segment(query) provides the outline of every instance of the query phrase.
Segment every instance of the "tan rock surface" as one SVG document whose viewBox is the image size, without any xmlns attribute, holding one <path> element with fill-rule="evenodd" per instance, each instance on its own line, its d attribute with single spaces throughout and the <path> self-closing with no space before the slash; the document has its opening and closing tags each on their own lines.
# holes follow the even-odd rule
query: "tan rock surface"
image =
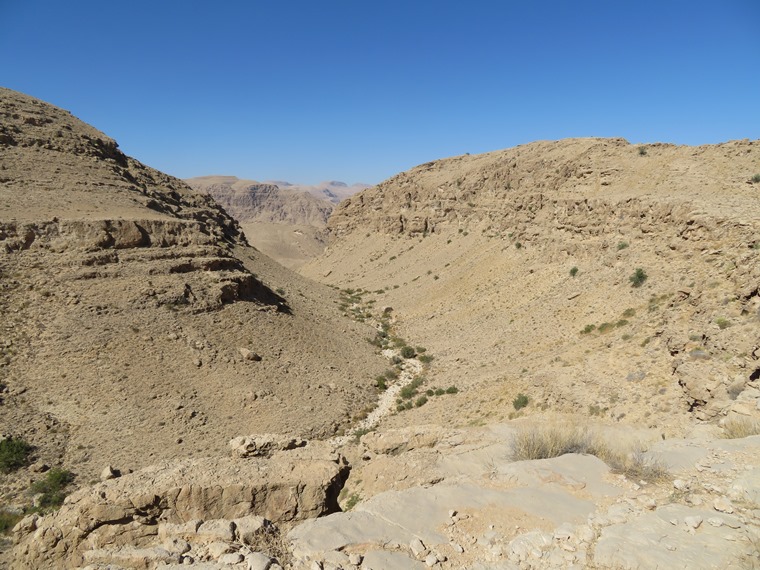
<svg viewBox="0 0 760 570">
<path fill-rule="evenodd" d="M 667 436 L 688 432 L 693 421 L 718 421 L 738 405 L 744 411 L 752 406 L 738 401 L 760 378 L 760 298 L 757 293 L 760 285 L 760 185 L 750 181 L 760 169 L 760 142 L 747 140 L 694 148 L 662 144 L 644 145 L 645 155 L 622 139 L 573 139 L 536 143 L 482 155 L 449 158 L 422 165 L 344 201 L 330 219 L 331 243 L 324 255 L 303 267 L 303 274 L 334 285 L 369 290 L 376 306 L 393 306 L 399 336 L 426 348 L 435 359 L 427 376 L 431 387 L 458 386 L 459 393 L 393 417 L 388 426 L 430 423 L 468 424 L 508 419 L 517 413 L 511 402 L 522 392 L 531 402 L 521 415 L 549 410 L 657 427 Z M 648 276 L 640 287 L 632 287 L 630 278 L 638 267 Z"/>
<path fill-rule="evenodd" d="M 0 434 L 21 436 L 36 447 L 33 460 L 74 470 L 78 486 L 98 478 L 106 463 L 125 473 L 165 459 L 226 455 L 226 442 L 239 434 L 273 432 L 326 437 L 351 424 L 353 416 L 377 399 L 371 380 L 386 364 L 364 340 L 372 331 L 343 317 L 336 309 L 337 293 L 290 272 L 247 245 L 237 223 L 209 198 L 198 194 L 182 182 L 153 170 L 122 154 L 113 140 L 60 109 L 4 88 L 0 95 L 0 382 L 3 386 Z M 29 480 L 43 477 L 23 468 L 18 477 L 3 479 L 3 502 L 14 507 L 26 503 Z M 260 356 L 260 360 L 243 358 L 240 348 Z"/>
<path fill-rule="evenodd" d="M 171 561 L 154 550 L 169 542 L 177 549 L 187 552 L 186 543 L 196 550 L 203 545 L 223 544 L 213 559 L 246 545 L 256 544 L 258 532 L 268 524 L 257 515 L 285 528 L 297 521 L 330 513 L 338 510 L 337 497 L 349 470 L 343 458 L 324 445 L 317 442 L 306 447 L 277 453 L 266 459 L 219 458 L 160 463 L 135 473 L 94 485 L 68 497 L 63 507 L 53 515 L 42 518 L 31 517 L 19 524 L 12 568 L 78 568 L 85 562 L 120 563 L 120 558 L 138 559 L 131 567 L 153 568 L 160 560 Z M 159 558 L 142 562 L 151 553 Z"/>
</svg>

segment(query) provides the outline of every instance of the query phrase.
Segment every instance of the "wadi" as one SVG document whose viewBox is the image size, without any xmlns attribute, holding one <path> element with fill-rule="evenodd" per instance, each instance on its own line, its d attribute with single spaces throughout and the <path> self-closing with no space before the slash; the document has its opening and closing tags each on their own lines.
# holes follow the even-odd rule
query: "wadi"
<svg viewBox="0 0 760 570">
<path fill-rule="evenodd" d="M 760 551 L 760 141 L 742 140 L 694 147 L 598 138 L 541 141 L 484 154 L 442 158 L 402 172 L 373 187 L 332 184 L 305 188 L 217 175 L 181 181 L 125 156 L 112 138 L 54 105 L 0 88 L 0 531 L 0 565 L 8 568 L 169 569 L 536 569 L 759 568 Z"/>
</svg>

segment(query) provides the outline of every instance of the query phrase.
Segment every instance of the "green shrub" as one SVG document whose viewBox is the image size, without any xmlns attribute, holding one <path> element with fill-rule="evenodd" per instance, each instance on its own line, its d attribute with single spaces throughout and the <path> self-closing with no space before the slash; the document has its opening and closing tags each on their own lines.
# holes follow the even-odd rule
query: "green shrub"
<svg viewBox="0 0 760 570">
<path fill-rule="evenodd" d="M 753 175 L 751 179 L 752 183 L 760 183 L 760 173 L 758 174 Z"/>
<path fill-rule="evenodd" d="M 404 399 L 409 399 L 418 394 L 418 388 L 423 384 L 424 380 L 422 377 L 417 377 L 401 389 L 399 393 L 400 397 Z"/>
<path fill-rule="evenodd" d="M 596 326 L 593 324 L 588 324 L 581 330 L 581 334 L 588 334 L 595 330 Z"/>
<path fill-rule="evenodd" d="M 69 471 L 56 468 L 52 468 L 46 475 L 44 479 L 34 482 L 30 487 L 30 491 L 35 494 L 41 494 L 38 504 L 40 510 L 47 510 L 61 506 L 66 495 L 65 489 L 74 479 L 74 475 Z"/>
<path fill-rule="evenodd" d="M 620 241 L 617 246 L 617 250 L 622 250 L 628 248 L 629 246 L 628 242 L 622 241 Z"/>
<path fill-rule="evenodd" d="M 458 388 L 455 386 L 450 386 L 450 387 L 446 389 L 446 393 L 449 394 L 454 394 L 458 393 Z"/>
<path fill-rule="evenodd" d="M 638 288 L 646 281 L 648 277 L 645 271 L 641 268 L 637 268 L 633 274 L 628 278 L 634 288 Z"/>
<path fill-rule="evenodd" d="M 349 511 L 353 509 L 362 499 L 361 495 L 357 493 L 352 493 L 354 494 L 350 495 L 345 504 L 344 509 L 345 511 Z"/>
<path fill-rule="evenodd" d="M 570 269 L 569 273 L 571 277 L 575 277 L 577 275 L 578 271 L 578 267 L 575 267 L 575 266 Z"/>
<path fill-rule="evenodd" d="M 604 333 L 608 332 L 613 329 L 615 325 L 611 323 L 607 322 L 606 322 L 599 324 L 598 330 L 600 333 Z"/>
<path fill-rule="evenodd" d="M 420 354 L 422 355 L 418 355 L 418 360 L 422 363 L 426 364 L 432 362 L 434 358 L 433 356 L 426 354 Z"/>
<path fill-rule="evenodd" d="M 513 401 L 513 405 L 515 410 L 519 410 L 527 406 L 529 402 L 529 399 L 527 395 L 519 393 L 517 397 Z"/>
<path fill-rule="evenodd" d="M 375 387 L 381 391 L 385 391 L 387 388 L 386 378 L 383 376 L 378 376 L 375 380 Z"/>
<path fill-rule="evenodd" d="M 639 156 L 646 156 L 647 154 L 647 148 L 643 146 L 639 146 L 638 148 L 638 152 Z"/>
<path fill-rule="evenodd" d="M 413 358 L 417 355 L 413 347 L 409 346 L 405 346 L 401 348 L 401 355 L 402 357 L 408 359 Z"/>
<path fill-rule="evenodd" d="M 0 470 L 4 473 L 9 473 L 27 464 L 32 450 L 32 446 L 22 439 L 18 438 L 10 437 L 0 441 Z"/>
<path fill-rule="evenodd" d="M 623 312 L 622 316 L 628 318 L 633 317 L 635 314 L 635 310 L 632 308 L 628 308 Z"/>
<path fill-rule="evenodd" d="M 728 328 L 731 324 L 731 323 L 728 319 L 721 317 L 715 321 L 721 330 Z"/>
<path fill-rule="evenodd" d="M 521 249 L 522 247 L 522 246 L 521 242 L 517 242 L 516 241 L 515 246 L 517 249 Z"/>
<path fill-rule="evenodd" d="M 424 395 L 420 397 L 415 401 L 415 405 L 416 407 L 420 407 L 422 406 L 428 402 L 428 398 Z"/>
<path fill-rule="evenodd" d="M 24 515 L 9 512 L 5 511 L 0 511 L 0 534 L 8 534 L 22 517 Z"/>
</svg>

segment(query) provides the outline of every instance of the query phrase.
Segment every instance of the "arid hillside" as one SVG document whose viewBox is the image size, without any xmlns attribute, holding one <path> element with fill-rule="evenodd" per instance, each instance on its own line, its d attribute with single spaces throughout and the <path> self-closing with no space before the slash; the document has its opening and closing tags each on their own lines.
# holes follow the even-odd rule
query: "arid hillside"
<svg viewBox="0 0 760 570">
<path fill-rule="evenodd" d="M 329 220 L 331 243 L 324 255 L 303 268 L 302 273 L 331 284 L 370 291 L 378 306 L 393 306 L 400 337 L 425 347 L 434 358 L 428 379 L 439 386 L 457 385 L 456 401 L 440 399 L 394 416 L 391 425 L 449 422 L 456 425 L 475 424 L 517 417 L 571 412 L 597 420 L 650 426 L 669 436 L 682 433 L 696 422 L 718 423 L 729 415 L 755 416 L 760 374 L 760 192 L 760 142 L 736 141 L 718 145 L 691 147 L 664 144 L 632 145 L 621 139 L 572 139 L 555 142 L 540 142 L 477 156 L 461 156 L 424 164 L 344 201 Z M 512 402 L 522 393 L 529 404 L 518 411 Z"/>
<path fill-rule="evenodd" d="M 290 272 L 248 245 L 237 223 L 209 197 L 198 194 L 181 181 L 151 169 L 122 154 L 113 140 L 59 108 L 3 88 L 0 95 L 0 380 L 0 433 L 29 441 L 34 446 L 33 465 L 4 480 L 3 503 L 6 507 L 29 501 L 22 492 L 45 466 L 62 466 L 74 472 L 80 485 L 89 481 L 109 463 L 124 472 L 167 459 L 225 454 L 227 441 L 236 435 L 274 431 L 324 438 L 342 429 L 378 396 L 370 383 L 386 362 L 367 343 L 368 328 L 343 317 L 336 308 L 337 293 Z"/>
<path fill-rule="evenodd" d="M 266 182 L 239 179 L 233 176 L 203 176 L 185 180 L 194 190 L 209 195 L 239 222 L 249 240 L 262 252 L 288 268 L 295 269 L 322 252 L 326 244 L 326 223 L 336 204 L 342 199 L 369 186 L 360 184 L 350 186 L 340 182 L 327 182 L 313 186 L 297 185 L 282 181 Z"/>
</svg>

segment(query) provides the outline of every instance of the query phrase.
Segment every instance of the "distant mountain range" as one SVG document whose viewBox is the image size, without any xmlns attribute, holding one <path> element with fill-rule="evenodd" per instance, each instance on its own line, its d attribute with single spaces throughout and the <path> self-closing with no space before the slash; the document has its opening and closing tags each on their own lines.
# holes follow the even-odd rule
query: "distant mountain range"
<svg viewBox="0 0 760 570">
<path fill-rule="evenodd" d="M 344 199 L 371 186 L 364 184 L 349 185 L 338 181 L 328 181 L 313 185 L 301 185 L 283 181 L 266 181 L 242 180 L 232 176 L 203 176 L 185 180 L 194 190 L 210 195 L 234 217 L 241 221 L 295 224 L 317 226 L 324 226 L 335 205 Z"/>
</svg>

